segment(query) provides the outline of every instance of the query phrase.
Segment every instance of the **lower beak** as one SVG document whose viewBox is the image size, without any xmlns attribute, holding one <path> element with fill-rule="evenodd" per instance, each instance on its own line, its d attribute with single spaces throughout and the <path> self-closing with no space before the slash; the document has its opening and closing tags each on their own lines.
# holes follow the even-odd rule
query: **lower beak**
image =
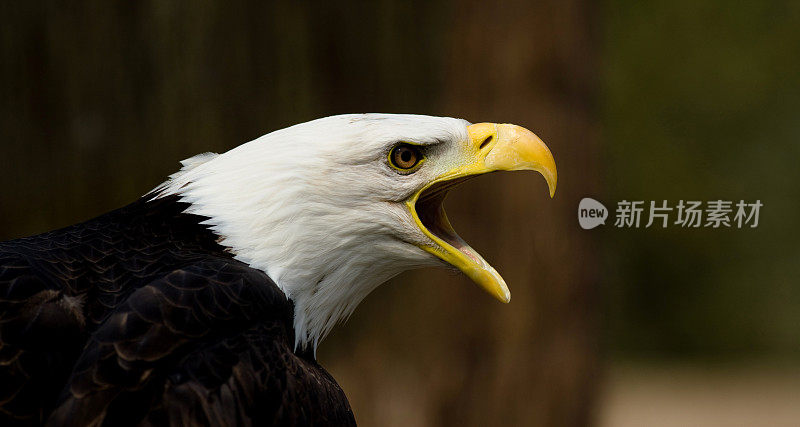
<svg viewBox="0 0 800 427">
<path fill-rule="evenodd" d="M 458 166 L 440 176 L 425 187 L 407 202 L 413 217 L 422 231 L 435 243 L 421 247 L 427 251 L 460 270 L 481 287 L 501 301 L 506 303 L 510 301 L 510 292 L 503 278 L 473 249 L 457 235 L 450 224 L 442 207 L 442 203 L 449 189 L 455 184 L 469 177 L 495 171 L 533 170 L 542 174 L 548 185 L 550 196 L 554 195 L 557 179 L 557 173 L 554 159 L 548 147 L 532 132 L 522 127 L 509 124 L 479 123 L 468 126 L 468 141 L 464 150 L 463 159 Z"/>
</svg>

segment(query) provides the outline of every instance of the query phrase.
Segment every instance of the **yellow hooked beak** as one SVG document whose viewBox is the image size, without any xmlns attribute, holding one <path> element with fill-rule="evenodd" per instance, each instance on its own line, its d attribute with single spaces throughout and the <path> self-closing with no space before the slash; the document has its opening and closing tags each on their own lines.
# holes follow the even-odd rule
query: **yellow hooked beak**
<svg viewBox="0 0 800 427">
<path fill-rule="evenodd" d="M 556 165 L 550 150 L 534 133 L 522 127 L 510 124 L 479 123 L 468 126 L 468 141 L 462 152 L 462 158 L 454 168 L 441 174 L 406 202 L 417 225 L 435 244 L 420 247 L 460 270 L 476 283 L 499 300 L 506 303 L 510 301 L 510 292 L 503 278 L 473 249 L 455 233 L 441 205 L 449 188 L 473 176 L 495 171 L 533 170 L 542 174 L 547 182 L 551 198 L 554 194 L 557 180 Z"/>
</svg>

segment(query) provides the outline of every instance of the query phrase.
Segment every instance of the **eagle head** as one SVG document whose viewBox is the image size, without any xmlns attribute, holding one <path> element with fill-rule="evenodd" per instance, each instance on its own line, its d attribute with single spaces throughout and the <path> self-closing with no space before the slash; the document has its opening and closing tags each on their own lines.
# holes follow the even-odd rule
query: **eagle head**
<svg viewBox="0 0 800 427">
<path fill-rule="evenodd" d="M 547 146 L 529 130 L 512 124 L 470 123 L 461 119 L 415 115 L 375 114 L 354 114 L 327 117 L 278 130 L 221 154 L 206 153 L 184 161 L 184 167 L 155 191 L 156 196 L 176 195 L 189 204 L 188 212 L 202 216 L 235 258 L 265 272 L 295 304 L 295 346 L 315 348 L 335 324 L 347 318 L 368 293 L 398 273 L 410 269 L 442 264 L 457 268 L 498 300 L 509 303 L 511 293 L 501 275 L 454 231 L 441 205 L 450 189 L 466 179 L 492 171 L 535 170 L 543 175 L 553 196 L 557 179 L 555 162 Z"/>
</svg>

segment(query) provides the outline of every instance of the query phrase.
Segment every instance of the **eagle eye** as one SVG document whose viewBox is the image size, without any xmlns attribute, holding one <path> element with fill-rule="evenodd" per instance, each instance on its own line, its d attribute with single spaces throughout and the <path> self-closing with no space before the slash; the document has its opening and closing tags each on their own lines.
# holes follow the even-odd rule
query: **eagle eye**
<svg viewBox="0 0 800 427">
<path fill-rule="evenodd" d="M 393 148 L 389 155 L 389 160 L 392 166 L 402 171 L 408 171 L 412 169 L 416 166 L 423 160 L 423 156 L 418 147 L 407 143 L 401 143 Z"/>
</svg>

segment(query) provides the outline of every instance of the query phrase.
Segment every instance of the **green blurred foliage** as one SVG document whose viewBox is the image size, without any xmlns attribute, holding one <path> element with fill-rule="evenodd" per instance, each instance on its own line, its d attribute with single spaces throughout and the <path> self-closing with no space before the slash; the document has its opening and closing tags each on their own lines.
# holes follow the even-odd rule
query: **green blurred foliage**
<svg viewBox="0 0 800 427">
<path fill-rule="evenodd" d="M 789 1 L 736 2 L 716 1 L 641 2 L 616 0 L 608 2 L 605 10 L 602 91 L 607 200 L 610 209 L 618 200 L 669 200 L 672 206 L 679 200 L 761 200 L 764 204 L 758 229 L 682 229 L 678 226 L 641 230 L 606 229 L 600 233 L 604 242 L 610 341 L 613 353 L 654 357 L 800 357 L 800 251 L 797 214 L 800 210 L 800 170 L 797 166 L 800 150 L 800 3 Z"/>
</svg>

